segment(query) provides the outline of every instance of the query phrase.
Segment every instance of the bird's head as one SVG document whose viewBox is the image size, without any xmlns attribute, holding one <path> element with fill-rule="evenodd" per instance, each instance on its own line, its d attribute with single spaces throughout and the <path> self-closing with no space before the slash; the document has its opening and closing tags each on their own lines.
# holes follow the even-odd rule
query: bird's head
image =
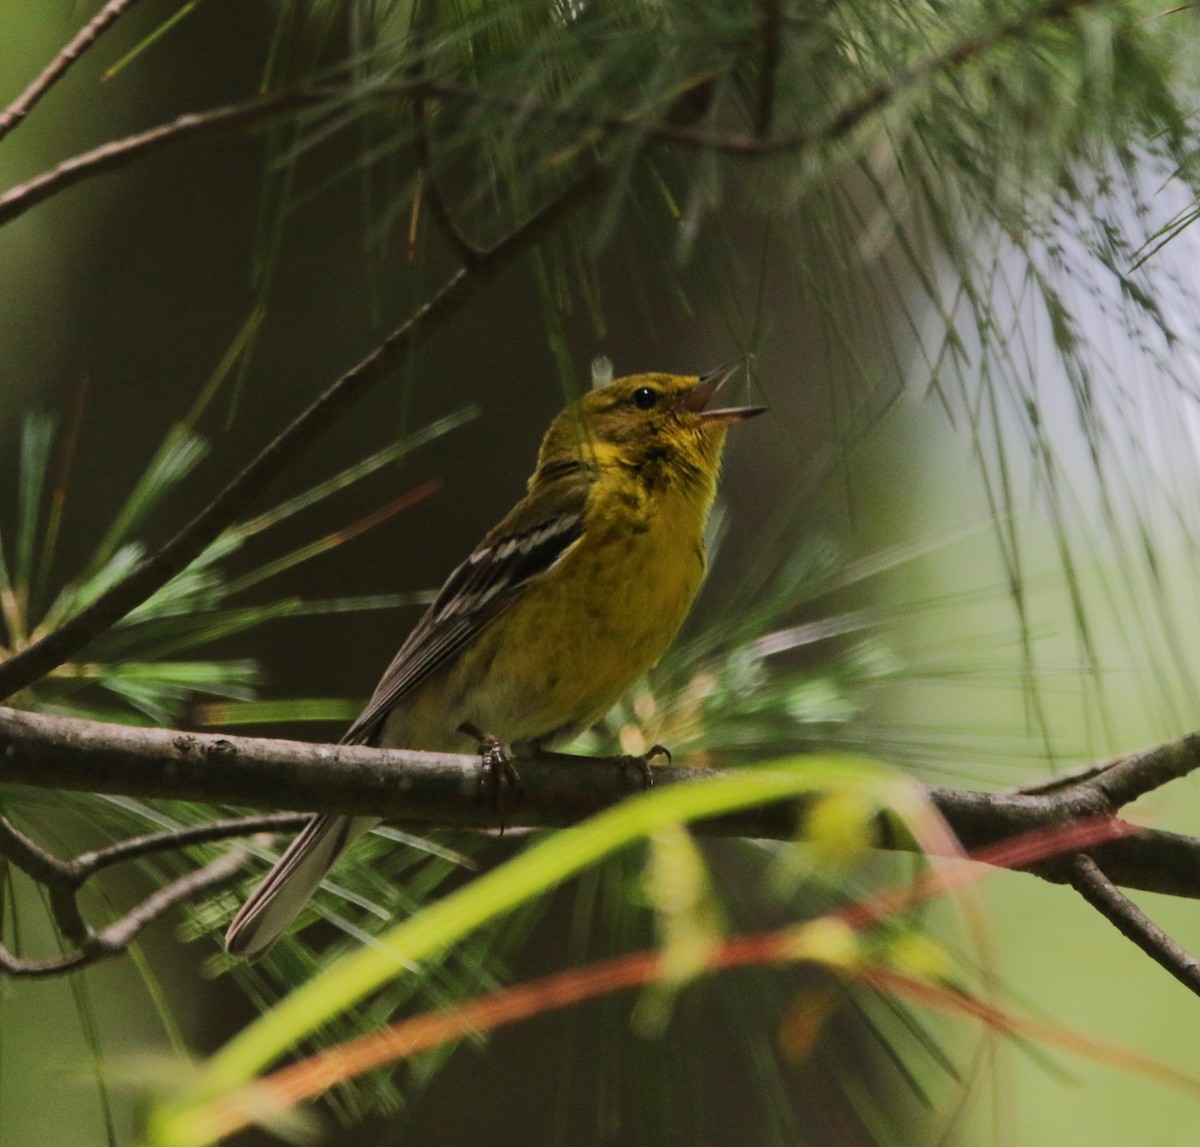
<svg viewBox="0 0 1200 1147">
<path fill-rule="evenodd" d="M 602 467 L 620 465 L 651 476 L 655 474 L 715 477 L 727 428 L 765 411 L 765 406 L 711 408 L 718 390 L 736 373 L 741 361 L 699 376 L 647 373 L 628 376 L 593 390 L 567 408 L 554 420 L 542 445 L 538 471 L 554 460 L 570 457 Z"/>
</svg>

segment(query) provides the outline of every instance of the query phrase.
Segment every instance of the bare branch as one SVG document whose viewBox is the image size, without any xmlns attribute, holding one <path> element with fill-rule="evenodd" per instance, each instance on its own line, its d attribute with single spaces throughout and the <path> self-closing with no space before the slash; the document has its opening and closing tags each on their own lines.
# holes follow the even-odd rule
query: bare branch
<svg viewBox="0 0 1200 1147">
<path fill-rule="evenodd" d="M 1200 963 L 1143 913 L 1140 908 L 1116 888 L 1090 856 L 1080 853 L 1072 859 L 1073 876 L 1071 882 L 1074 888 L 1124 935 L 1192 992 L 1200 996 Z"/>
<path fill-rule="evenodd" d="M 1111 809 L 1122 807 L 1168 782 L 1182 777 L 1193 771 L 1197 759 L 1200 755 L 1200 734 L 1192 733 L 1172 742 L 1138 753 L 1117 758 L 1110 766 L 1077 787 L 1082 790 L 1091 791 Z"/>
<path fill-rule="evenodd" d="M 301 813 L 269 813 L 265 814 L 222 819 L 205 823 L 124 840 L 110 846 L 80 854 L 68 863 L 80 883 L 102 869 L 133 859 L 186 847 L 264 832 L 280 833 L 297 832 L 307 823 L 308 815 Z"/>
<path fill-rule="evenodd" d="M 0 945 L 0 971 L 16 977 L 59 975 L 123 951 L 132 938 L 144 927 L 177 903 L 233 877 L 248 854 L 242 849 L 231 850 L 221 859 L 164 887 L 98 933 L 83 918 L 77 895 L 84 883 L 97 872 L 114 864 L 160 852 L 264 831 L 297 831 L 309 820 L 306 814 L 277 813 L 220 820 L 134 838 L 105 848 L 82 853 L 68 862 L 46 851 L 0 816 L 0 853 L 47 889 L 51 914 L 60 933 L 76 950 L 55 960 L 25 960 Z"/>
<path fill-rule="evenodd" d="M 0 708 L 0 782 L 72 790 L 347 813 L 371 813 L 417 826 L 495 827 L 495 805 L 479 795 L 477 757 L 188 733 L 96 723 Z M 1115 818 L 1120 803 L 1200 767 L 1200 734 L 1187 737 L 1079 774 L 1081 779 L 1045 793 L 986 793 L 931 787 L 927 793 L 964 848 L 981 860 L 1013 866 L 1010 843 L 1018 838 L 1049 839 L 1069 825 L 1108 820 L 1119 837 L 1098 845 L 1090 841 L 1049 860 L 1015 861 L 1046 880 L 1071 884 L 1101 913 L 1184 984 L 1200 995 L 1200 965 L 1115 888 L 1113 883 L 1200 900 L 1200 839 L 1131 826 Z M 60 974 L 121 950 L 141 927 L 192 893 L 231 877 L 242 860 L 241 850 L 156 894 L 101 932 L 94 932 L 80 915 L 76 894 L 89 875 L 120 861 L 254 831 L 296 829 L 305 816 L 278 815 L 230 819 L 136 838 L 65 861 L 50 855 L 0 817 L 0 853 L 47 887 L 56 924 L 78 950 L 56 961 L 25 961 L 0 948 L 0 971 L 25 976 Z M 578 762 L 567 768 L 553 758 L 522 762 L 522 790 L 510 796 L 504 818 L 511 828 L 570 825 L 618 801 L 631 784 L 611 763 Z M 704 821 L 694 827 L 704 833 L 786 839 L 796 836 L 804 815 L 804 802 L 791 801 Z M 714 770 L 660 767 L 654 773 L 659 785 L 700 782 L 715 775 Z M 911 849 L 916 843 L 882 820 L 879 841 L 884 848 Z"/>
<path fill-rule="evenodd" d="M 68 936 L 76 946 L 75 950 L 57 959 L 45 960 L 25 960 L 0 945 L 0 972 L 13 977 L 42 978 L 64 974 L 122 953 L 143 929 L 177 905 L 236 878 L 246 857 L 244 850 L 234 849 L 213 862 L 168 884 L 98 933 L 87 929 L 83 937 Z M 56 922 L 61 923 L 55 908 Z"/>
<path fill-rule="evenodd" d="M 72 891 L 78 888 L 97 872 L 119 863 L 181 848 L 264 832 L 294 832 L 303 827 L 309 817 L 302 813 L 269 813 L 222 819 L 128 839 L 104 848 L 83 852 L 67 862 L 45 850 L 0 815 L 0 854 L 32 878 L 49 888 Z"/>
<path fill-rule="evenodd" d="M 493 803 L 479 797 L 477 757 L 193 733 L 101 724 L 0 708 L 0 784 L 203 801 L 216 804 L 379 815 L 419 829 L 433 826 L 496 828 Z M 1088 818 L 1115 814 L 1094 779 L 1074 789 L 1037 796 L 928 787 L 928 795 L 966 850 L 973 851 L 1022 835 Z M 615 803 L 638 784 L 610 765 L 571 765 L 536 759 L 522 763 L 522 790 L 506 799 L 505 819 L 509 829 L 571 825 Z M 1200 900 L 1200 839 L 1130 825 L 1129 835 L 1089 850 L 1110 879 L 1121 886 Z M 794 838 L 803 814 L 802 802 L 788 802 L 712 819 L 696 826 L 702 833 L 776 839 Z M 1191 753 L 1190 768 L 1200 767 L 1200 740 L 1191 736 L 1135 757 L 1146 770 L 1160 771 L 1160 759 L 1174 760 L 1170 775 L 1181 775 L 1180 755 Z M 653 773 L 659 785 L 701 781 L 715 775 L 713 770 L 658 766 Z M 1030 870 L 1045 879 L 1070 884 L 1073 873 L 1066 859 L 1039 863 Z M 881 847 L 910 850 L 916 844 L 885 823 L 880 826 Z"/>
<path fill-rule="evenodd" d="M 73 888 L 77 885 L 71 865 L 45 851 L 2 816 L 0 816 L 0 854 L 36 881 L 52 888 Z"/>
<path fill-rule="evenodd" d="M 98 934 L 96 946 L 104 956 L 122 951 L 140 931 L 175 906 L 234 879 L 240 872 L 248 854 L 242 848 L 235 848 L 207 865 L 172 882 L 142 902 L 135 908 Z"/>
<path fill-rule="evenodd" d="M 195 113 L 184 114 L 173 120 L 127 137 L 109 142 L 67 160 L 0 195 L 0 226 L 5 225 L 47 199 L 94 176 L 118 170 L 147 155 L 179 142 L 220 134 L 330 99 L 330 90 L 315 90 L 282 92 L 258 99 Z"/>
<path fill-rule="evenodd" d="M 262 831 L 296 831 L 305 824 L 307 815 L 286 813 L 226 819 L 130 839 L 103 849 L 85 852 L 68 861 L 49 853 L 0 815 L 0 854 L 47 889 L 50 911 L 60 934 L 77 950 L 54 961 L 25 961 L 0 945 L 0 971 L 15 976 L 47 976 L 63 973 L 122 951 L 141 928 L 190 895 L 232 877 L 247 855 L 243 850 L 231 850 L 217 866 L 210 865 L 161 889 L 101 932 L 95 932 L 82 915 L 77 894 L 87 880 L 98 871 L 117 863 L 155 853 Z"/>
<path fill-rule="evenodd" d="M 462 230 L 445 200 L 438 178 L 433 170 L 424 96 L 418 96 L 414 102 L 414 116 L 418 126 L 417 147 L 420 164 L 419 203 L 422 199 L 428 205 L 433 217 L 465 267 L 472 269 L 478 266 L 486 256 L 486 251 L 472 242 Z"/>
<path fill-rule="evenodd" d="M 11 953 L 0 943 L 0 973 L 11 977 L 40 978 L 61 975 L 75 970 L 91 962 L 90 958 L 82 952 L 77 950 L 57 959 L 43 960 L 26 960 Z"/>
<path fill-rule="evenodd" d="M 22 122 L 36 104 L 65 74 L 69 69 L 99 38 L 103 32 L 113 25 L 137 0 L 109 0 L 101 9 L 57 54 L 43 70 L 0 115 L 0 140 Z"/>
<path fill-rule="evenodd" d="M 1062 791 L 1075 785 L 1079 782 L 1093 778 L 1125 758 L 1121 756 L 1102 761 L 1092 762 L 1046 777 L 1039 778 L 1002 791 L 1011 794 L 1039 795 Z"/>
</svg>

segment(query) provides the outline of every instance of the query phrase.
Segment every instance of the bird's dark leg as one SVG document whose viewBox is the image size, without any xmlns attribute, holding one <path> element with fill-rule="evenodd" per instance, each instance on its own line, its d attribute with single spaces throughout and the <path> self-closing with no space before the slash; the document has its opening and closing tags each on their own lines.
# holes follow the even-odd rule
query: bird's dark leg
<svg viewBox="0 0 1200 1147">
<path fill-rule="evenodd" d="M 616 765 L 623 774 L 630 769 L 636 770 L 641 777 L 643 789 L 652 787 L 654 783 L 649 763 L 654 757 L 665 756 L 668 766 L 672 761 L 672 755 L 666 747 L 656 743 L 641 755 L 620 754 L 611 756 L 595 757 L 560 752 L 543 747 L 539 742 L 535 742 L 535 748 L 538 756 L 545 759 L 567 763 L 608 763 Z"/>
<path fill-rule="evenodd" d="M 503 828 L 503 793 L 505 782 L 515 791 L 519 792 L 521 788 L 520 775 L 512 760 L 498 740 L 470 722 L 465 722 L 459 726 L 459 731 L 477 741 L 481 764 L 479 781 L 481 792 L 486 778 L 491 778 L 496 810 Z"/>
<path fill-rule="evenodd" d="M 672 764 L 672 756 L 669 750 L 661 744 L 655 743 L 644 753 L 640 755 L 619 755 L 615 757 L 608 758 L 620 767 L 622 773 L 631 768 L 635 769 L 641 777 L 643 789 L 652 787 L 654 783 L 649 764 L 650 760 L 658 756 L 665 756 L 667 765 Z"/>
</svg>

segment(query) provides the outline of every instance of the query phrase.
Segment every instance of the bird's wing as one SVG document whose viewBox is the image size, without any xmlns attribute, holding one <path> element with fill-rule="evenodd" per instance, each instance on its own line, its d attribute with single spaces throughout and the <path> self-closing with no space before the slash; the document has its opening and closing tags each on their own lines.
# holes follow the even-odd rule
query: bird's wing
<svg viewBox="0 0 1200 1147">
<path fill-rule="evenodd" d="M 390 709 L 469 643 L 560 562 L 582 535 L 585 507 L 591 483 L 572 475 L 573 480 L 560 481 L 521 501 L 452 574 L 406 640 L 378 684 L 368 704 L 343 737 L 343 743 L 368 743 L 374 738 Z"/>
<path fill-rule="evenodd" d="M 575 479 L 554 483 L 520 502 L 453 573 L 389 666 L 367 706 L 342 739 L 345 744 L 371 741 L 390 708 L 472 640 L 554 567 L 580 538 L 590 482 Z M 328 870 L 350 843 L 378 823 L 375 817 L 345 817 L 327 814 L 314 817 L 244 904 L 227 931 L 226 942 L 229 952 L 254 959 L 284 930 L 318 886 Z"/>
</svg>

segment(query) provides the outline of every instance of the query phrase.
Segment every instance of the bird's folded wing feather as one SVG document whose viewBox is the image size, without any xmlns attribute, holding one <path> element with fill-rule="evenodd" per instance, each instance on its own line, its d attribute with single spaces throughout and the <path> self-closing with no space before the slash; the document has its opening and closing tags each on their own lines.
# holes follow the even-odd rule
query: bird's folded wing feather
<svg viewBox="0 0 1200 1147">
<path fill-rule="evenodd" d="M 393 660 L 363 712 L 344 736 L 343 743 L 371 743 L 389 710 L 488 626 L 552 569 L 582 537 L 584 515 L 590 484 L 575 475 L 573 480 L 560 481 L 519 503 L 452 575 Z M 322 814 L 313 818 L 247 900 L 228 929 L 226 941 L 230 953 L 254 958 L 261 954 L 288 925 L 316 889 L 324 875 L 350 843 L 378 823 L 377 818 Z"/>
<path fill-rule="evenodd" d="M 556 565 L 581 538 L 589 484 L 578 480 L 559 482 L 541 497 L 522 501 L 450 576 L 441 591 L 412 631 L 379 682 L 367 706 L 345 734 L 343 743 L 371 743 L 389 710 L 483 631 Z"/>
</svg>

